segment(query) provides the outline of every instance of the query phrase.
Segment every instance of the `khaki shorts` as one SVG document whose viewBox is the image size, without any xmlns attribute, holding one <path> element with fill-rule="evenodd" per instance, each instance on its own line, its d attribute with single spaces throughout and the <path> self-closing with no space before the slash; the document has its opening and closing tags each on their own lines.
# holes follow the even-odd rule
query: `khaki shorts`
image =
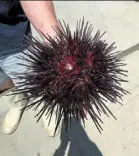
<svg viewBox="0 0 139 156">
<path fill-rule="evenodd" d="M 24 66 L 19 65 L 19 63 L 25 63 L 25 60 L 22 60 L 17 57 L 21 57 L 23 54 L 21 48 L 19 52 L 5 57 L 5 58 L 2 56 L 0 56 L 0 85 L 1 85 L 7 80 L 11 78 L 15 86 L 17 85 L 15 84 L 21 81 L 17 79 L 15 79 L 15 77 L 16 75 L 13 73 L 22 73 L 26 71 L 26 67 Z"/>
</svg>

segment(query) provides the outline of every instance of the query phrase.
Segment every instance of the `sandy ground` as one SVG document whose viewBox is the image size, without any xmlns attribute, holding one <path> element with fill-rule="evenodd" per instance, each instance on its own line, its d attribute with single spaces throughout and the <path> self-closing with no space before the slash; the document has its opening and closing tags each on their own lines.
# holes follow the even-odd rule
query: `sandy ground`
<svg viewBox="0 0 139 156">
<path fill-rule="evenodd" d="M 103 31 L 107 31 L 106 38 L 110 43 L 115 41 L 118 49 L 122 50 L 120 57 L 123 57 L 127 64 L 128 73 L 129 77 L 128 76 L 129 83 L 123 85 L 127 89 L 132 93 L 124 97 L 123 102 L 123 106 L 119 105 L 115 105 L 111 104 L 110 107 L 112 111 L 118 119 L 117 121 L 112 118 L 103 117 L 104 123 L 103 128 L 104 130 L 102 134 L 99 134 L 95 127 L 93 123 L 90 119 L 86 122 L 86 127 L 84 128 L 79 124 L 73 123 L 72 129 L 70 129 L 68 134 L 65 134 L 62 127 L 60 134 L 54 138 L 50 138 L 44 130 L 41 122 L 36 124 L 34 117 L 34 112 L 30 111 L 24 113 L 22 120 L 19 127 L 14 134 L 7 136 L 2 134 L 0 130 L 0 156 L 132 156 L 139 156 L 139 152 L 138 148 L 139 144 L 139 116 L 138 112 L 139 106 L 138 104 L 139 100 L 139 68 L 138 64 L 139 56 L 139 17 L 138 19 L 139 11 L 139 3 L 131 2 L 132 1 L 120 2 L 94 2 L 87 1 L 77 2 L 66 2 L 58 1 L 54 2 L 58 18 L 64 20 L 69 23 L 72 29 L 75 29 L 76 21 L 84 16 L 86 21 L 87 20 L 94 24 L 94 32 L 98 29 Z M 0 125 L 4 117 L 9 108 L 8 106 L 2 103 L 0 111 Z M 35 36 L 37 36 L 36 32 L 33 30 Z"/>
</svg>

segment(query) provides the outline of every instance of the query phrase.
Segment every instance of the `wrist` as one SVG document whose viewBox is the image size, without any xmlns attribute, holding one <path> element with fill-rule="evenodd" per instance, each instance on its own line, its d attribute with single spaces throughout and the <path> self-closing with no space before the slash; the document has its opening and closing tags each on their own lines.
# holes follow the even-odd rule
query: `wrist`
<svg viewBox="0 0 139 156">
<path fill-rule="evenodd" d="M 59 23 L 58 22 L 56 22 L 48 26 L 45 27 L 46 28 L 41 31 L 43 34 L 40 34 L 44 42 L 48 42 L 47 39 L 44 37 L 49 35 L 51 38 L 55 38 L 57 35 L 56 31 L 55 31 L 56 26 L 59 26 Z M 43 34 L 44 34 L 44 35 Z"/>
</svg>

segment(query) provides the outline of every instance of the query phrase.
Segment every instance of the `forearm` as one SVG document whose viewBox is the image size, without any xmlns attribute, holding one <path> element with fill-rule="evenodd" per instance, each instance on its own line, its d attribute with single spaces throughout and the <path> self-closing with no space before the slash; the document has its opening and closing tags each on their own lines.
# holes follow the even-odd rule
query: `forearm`
<svg viewBox="0 0 139 156">
<path fill-rule="evenodd" d="M 37 30 L 40 31 L 45 34 L 49 34 L 52 38 L 53 37 L 56 35 L 55 32 L 52 27 L 54 27 L 59 24 L 58 23 L 55 12 L 54 7 L 52 1 L 20 1 L 22 7 L 27 17 Z"/>
</svg>

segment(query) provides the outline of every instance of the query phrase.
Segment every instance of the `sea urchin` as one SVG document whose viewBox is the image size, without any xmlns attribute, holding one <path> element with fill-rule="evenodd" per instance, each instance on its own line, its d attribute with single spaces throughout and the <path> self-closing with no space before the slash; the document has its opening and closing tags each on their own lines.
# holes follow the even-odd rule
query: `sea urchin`
<svg viewBox="0 0 139 156">
<path fill-rule="evenodd" d="M 63 23 L 59 22 L 61 27 L 56 27 L 54 28 L 57 34 L 56 38 L 51 38 L 49 35 L 45 36 L 49 43 L 42 43 L 30 35 L 30 37 L 26 39 L 30 45 L 29 49 L 28 47 L 29 52 L 23 52 L 25 56 L 21 59 L 24 59 L 28 62 L 25 64 L 20 64 L 27 67 L 28 71 L 17 76 L 17 78 L 22 80 L 17 87 L 16 93 L 28 93 L 28 99 L 34 101 L 26 106 L 26 109 L 31 109 L 29 108 L 35 107 L 35 111 L 43 103 L 42 109 L 37 113 L 38 121 L 44 113 L 51 118 L 52 114 L 55 112 L 57 116 L 55 133 L 57 129 L 62 118 L 64 119 L 65 127 L 67 129 L 70 122 L 72 115 L 77 121 L 81 119 L 84 122 L 87 114 L 89 114 L 100 132 L 102 128 L 100 122 L 102 122 L 99 116 L 94 109 L 96 109 L 99 114 L 103 113 L 107 115 L 112 114 L 103 101 L 109 101 L 114 103 L 118 102 L 127 91 L 121 88 L 120 82 L 127 82 L 120 77 L 125 75 L 125 71 L 119 67 L 126 65 L 116 58 L 117 52 L 113 51 L 115 50 L 114 44 L 108 45 L 105 40 L 100 39 L 103 35 L 98 30 L 94 37 L 91 36 L 93 28 L 89 22 L 85 23 L 84 19 L 77 22 L 77 27 L 73 34 L 72 34 L 68 24 Z"/>
</svg>

